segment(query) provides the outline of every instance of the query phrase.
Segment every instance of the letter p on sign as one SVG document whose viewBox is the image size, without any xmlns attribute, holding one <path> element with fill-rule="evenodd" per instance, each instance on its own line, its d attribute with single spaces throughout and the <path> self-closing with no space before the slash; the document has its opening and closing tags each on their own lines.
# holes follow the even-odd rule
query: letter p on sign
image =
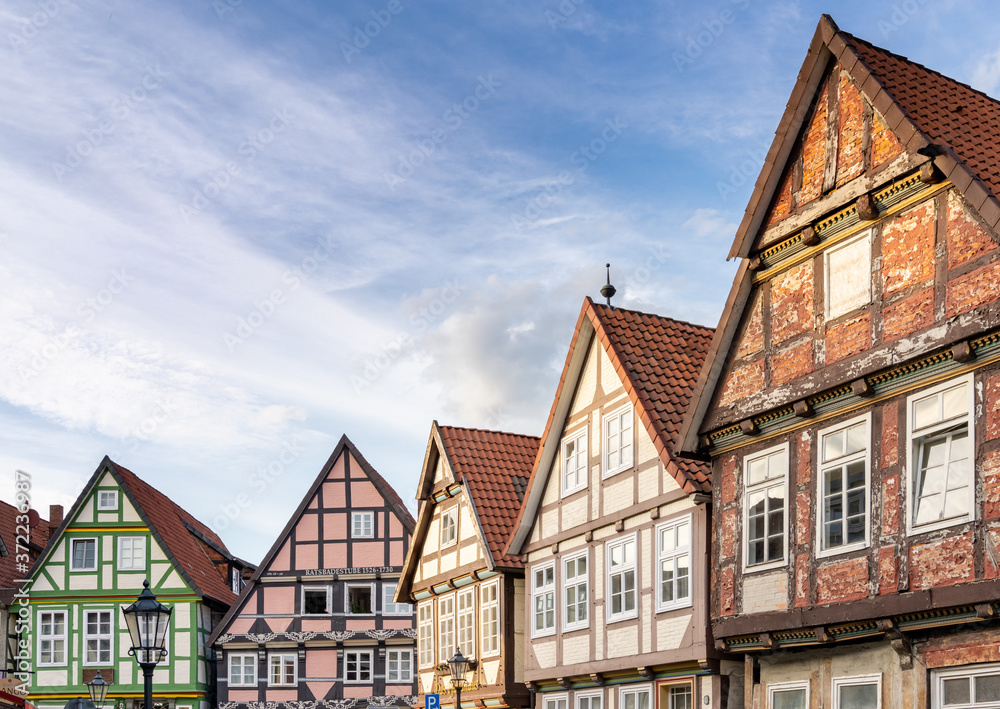
<svg viewBox="0 0 1000 709">
<path fill-rule="evenodd" d="M 424 709 L 440 709 L 440 694 L 425 694 L 425 705 Z"/>
</svg>

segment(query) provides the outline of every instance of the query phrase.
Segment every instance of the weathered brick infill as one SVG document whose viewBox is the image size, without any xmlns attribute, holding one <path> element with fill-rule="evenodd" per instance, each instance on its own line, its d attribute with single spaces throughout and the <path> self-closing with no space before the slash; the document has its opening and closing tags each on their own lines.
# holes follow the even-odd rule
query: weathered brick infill
<svg viewBox="0 0 1000 709">
<path fill-rule="evenodd" d="M 883 342 L 890 342 L 933 325 L 935 320 L 934 311 L 934 289 L 929 287 L 913 295 L 898 301 L 883 309 Z"/>
<path fill-rule="evenodd" d="M 910 550 L 910 586 L 913 590 L 952 585 L 958 583 L 972 581 L 974 576 L 973 533 L 969 532 L 959 536 L 946 537 L 939 540 L 913 546 Z"/>
<path fill-rule="evenodd" d="M 888 221 L 883 228 L 882 250 L 883 254 L 882 272 L 884 293 L 886 297 L 920 283 L 933 279 L 935 270 L 935 246 L 936 224 L 934 202 L 928 201 Z"/>
<path fill-rule="evenodd" d="M 850 356 L 866 351 L 871 347 L 871 316 L 867 312 L 828 327 L 826 335 L 826 361 L 828 365 Z"/>
<path fill-rule="evenodd" d="M 817 603 L 822 604 L 859 600 L 869 595 L 868 576 L 868 557 L 863 557 L 821 566 L 816 573 Z"/>
</svg>

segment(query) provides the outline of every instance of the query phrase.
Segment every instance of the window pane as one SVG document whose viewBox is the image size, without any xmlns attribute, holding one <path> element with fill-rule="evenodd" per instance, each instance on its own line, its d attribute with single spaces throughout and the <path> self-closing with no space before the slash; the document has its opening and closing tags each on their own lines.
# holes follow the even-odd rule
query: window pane
<svg viewBox="0 0 1000 709">
<path fill-rule="evenodd" d="M 846 452 L 849 454 L 859 452 L 866 449 L 867 445 L 867 438 L 866 433 L 867 423 L 860 423 L 853 426 L 847 430 L 847 441 Z"/>
<path fill-rule="evenodd" d="M 772 709 L 806 709 L 806 690 L 803 688 L 790 690 L 781 690 L 773 693 L 773 705 Z"/>
<path fill-rule="evenodd" d="M 765 458 L 761 458 L 750 462 L 748 466 L 748 483 L 752 484 L 766 480 L 767 463 Z"/>
<path fill-rule="evenodd" d="M 838 458 L 844 455 L 845 451 L 845 435 L 843 431 L 833 433 L 824 437 L 824 446 L 823 455 L 825 461 L 830 461 Z"/>
<path fill-rule="evenodd" d="M 947 679 L 943 681 L 943 685 L 944 705 L 967 704 L 971 702 L 971 690 L 969 678 L 963 677 L 964 678 Z"/>
<path fill-rule="evenodd" d="M 878 688 L 877 684 L 873 684 L 845 685 L 840 687 L 840 709 L 877 709 L 878 705 Z"/>
<path fill-rule="evenodd" d="M 967 400 L 965 384 L 946 391 L 942 394 L 943 404 L 943 421 L 966 414 L 967 408 Z"/>
<path fill-rule="evenodd" d="M 992 702 L 1000 701 L 1000 675 L 983 675 L 975 678 L 975 698 L 977 703 Z"/>
<path fill-rule="evenodd" d="M 940 420 L 939 411 L 939 400 L 937 395 L 933 395 L 913 402 L 913 425 L 914 429 L 920 429 L 932 424 Z"/>
</svg>

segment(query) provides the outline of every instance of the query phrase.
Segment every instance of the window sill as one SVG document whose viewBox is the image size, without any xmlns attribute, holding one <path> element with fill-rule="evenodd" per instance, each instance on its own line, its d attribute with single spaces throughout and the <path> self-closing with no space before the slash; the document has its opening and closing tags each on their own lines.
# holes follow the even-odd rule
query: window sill
<svg viewBox="0 0 1000 709">
<path fill-rule="evenodd" d="M 954 518 L 933 523 L 929 523 L 918 527 L 908 527 L 907 534 L 912 537 L 927 533 L 971 523 L 975 521 L 975 516 L 971 515 L 959 518 Z"/>
<path fill-rule="evenodd" d="M 668 605 L 658 606 L 655 612 L 657 614 L 686 609 L 691 608 L 693 604 L 691 598 L 688 598 L 683 601 L 672 603 Z"/>
<path fill-rule="evenodd" d="M 575 624 L 571 626 L 567 624 L 564 624 L 563 629 L 564 634 L 574 633 L 575 632 L 589 630 L 590 626 L 589 621 L 588 622 Z"/>
<path fill-rule="evenodd" d="M 638 617 L 638 613 L 637 612 L 626 615 L 609 616 L 606 622 L 609 624 L 632 620 L 636 620 Z"/>
<path fill-rule="evenodd" d="M 607 479 L 624 472 L 634 469 L 634 464 L 627 464 L 629 465 L 619 467 L 611 470 L 606 471 L 602 473 L 602 479 Z"/>
<path fill-rule="evenodd" d="M 742 574 L 752 574 L 766 571 L 770 571 L 787 567 L 787 561 L 782 560 L 779 561 L 756 564 L 752 566 L 744 566 L 742 570 Z"/>
<path fill-rule="evenodd" d="M 578 486 L 570 489 L 566 489 L 562 490 L 560 497 L 562 499 L 572 496 L 579 492 L 587 490 L 590 484 L 585 483 Z"/>
<path fill-rule="evenodd" d="M 857 542 L 847 545 L 825 550 L 816 549 L 815 558 L 820 559 L 830 558 L 863 550 L 867 550 L 870 546 L 869 541 Z"/>
<path fill-rule="evenodd" d="M 533 632 L 532 631 L 531 638 L 536 639 L 550 637 L 554 636 L 556 633 L 556 629 L 554 628 Z"/>
</svg>

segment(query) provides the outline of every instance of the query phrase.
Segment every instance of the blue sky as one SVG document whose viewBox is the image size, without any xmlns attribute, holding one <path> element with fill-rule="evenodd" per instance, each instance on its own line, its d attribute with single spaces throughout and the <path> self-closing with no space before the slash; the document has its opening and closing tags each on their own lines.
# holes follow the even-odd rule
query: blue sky
<svg viewBox="0 0 1000 709">
<path fill-rule="evenodd" d="M 2 499 L 12 500 L 15 468 L 32 473 L 35 506 L 69 505 L 106 453 L 216 528 L 235 554 L 259 561 L 343 432 L 411 503 L 431 421 L 540 434 L 584 295 L 597 296 L 609 260 L 620 305 L 714 326 L 736 268 L 724 258 L 819 18 L 827 10 L 843 29 L 996 95 L 1000 78 L 1000 17 L 989 2 L 763 2 L 756 0 L 685 2 L 346 0 L 337 3 L 212 0 L 141 3 L 59 0 L 12 0 L 0 8 L 0 195 L 0 462 Z"/>
</svg>

